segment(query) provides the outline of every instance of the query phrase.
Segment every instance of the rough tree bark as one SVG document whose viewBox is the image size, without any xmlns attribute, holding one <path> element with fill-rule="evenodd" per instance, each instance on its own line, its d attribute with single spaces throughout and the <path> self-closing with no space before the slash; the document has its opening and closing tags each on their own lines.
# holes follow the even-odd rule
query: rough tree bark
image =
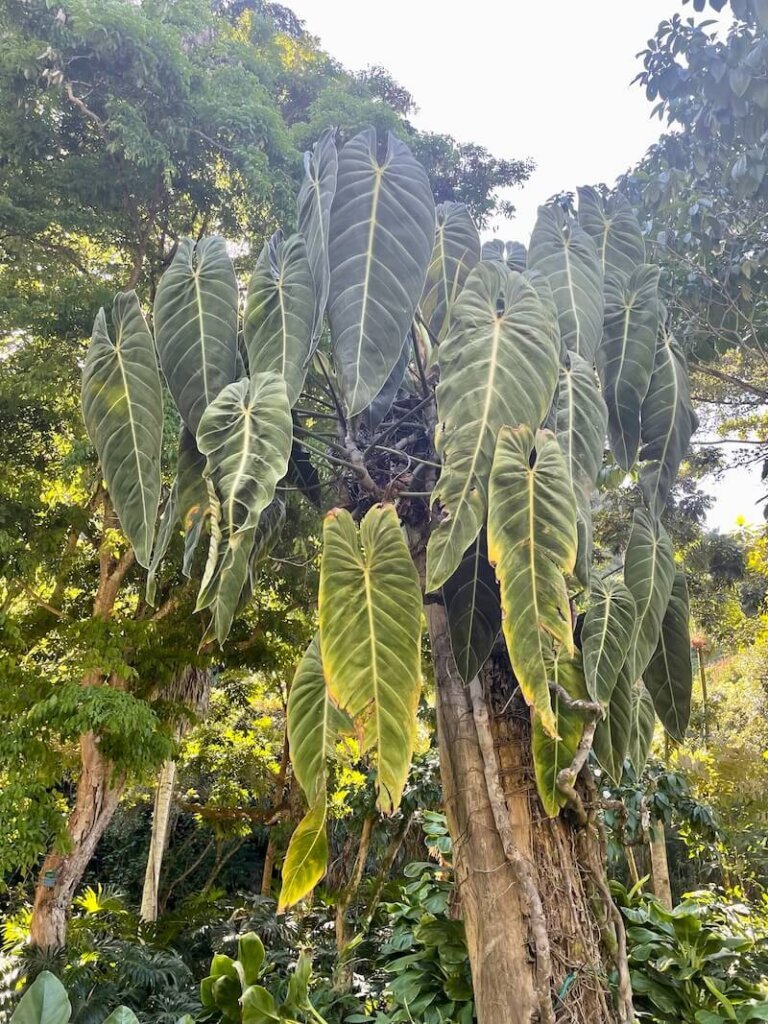
<svg viewBox="0 0 768 1024">
<path fill-rule="evenodd" d="M 169 828 L 176 774 L 176 761 L 168 760 L 163 765 L 159 774 L 155 794 L 153 810 L 151 835 L 141 901 L 140 916 L 143 921 L 155 921 L 158 915 L 159 897 L 159 885 L 163 859 L 168 839 Z"/>
<path fill-rule="evenodd" d="M 596 793 L 583 778 L 579 784 L 587 811 L 584 825 L 569 810 L 554 820 L 544 816 L 536 791 L 531 760 L 529 712 L 520 699 L 506 654 L 493 655 L 471 688 L 463 683 L 453 662 L 444 608 L 438 603 L 428 603 L 427 613 L 437 688 L 438 733 L 444 802 L 453 843 L 459 909 L 465 924 L 479 1024 L 613 1024 L 632 1020 L 622 918 L 610 900 L 605 876 L 603 836 L 595 808 Z M 613 1004 L 607 976 L 621 964 L 618 1006 Z"/>
</svg>

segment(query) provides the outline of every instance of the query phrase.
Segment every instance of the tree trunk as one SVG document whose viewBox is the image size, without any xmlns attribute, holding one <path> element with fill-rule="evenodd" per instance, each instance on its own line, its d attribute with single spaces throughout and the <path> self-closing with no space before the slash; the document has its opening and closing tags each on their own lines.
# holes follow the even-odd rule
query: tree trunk
<svg viewBox="0 0 768 1024">
<path fill-rule="evenodd" d="M 77 787 L 75 805 L 68 822 L 69 852 L 63 854 L 52 852 L 46 857 L 38 878 L 31 924 L 31 942 L 43 950 L 49 951 L 63 946 L 65 942 L 67 917 L 71 901 L 97 845 L 116 809 L 125 785 L 124 777 L 114 778 L 112 764 L 100 754 L 97 739 L 92 732 L 81 736 L 81 772 Z"/>
<path fill-rule="evenodd" d="M 574 815 L 566 810 L 557 820 L 545 817 L 536 792 L 530 749 L 530 715 L 519 695 L 506 655 L 493 655 L 470 688 L 463 683 L 453 661 L 444 609 L 437 603 L 426 604 L 437 687 L 438 732 L 444 801 L 453 844 L 459 910 L 465 925 L 479 1024 L 551 1024 L 568 1021 L 584 1024 L 613 1024 L 633 1019 L 623 924 L 609 894 L 605 872 L 602 827 L 596 814 L 594 786 L 588 794 L 588 823 L 584 828 L 574 824 Z M 614 1009 L 607 981 L 614 961 L 620 972 L 620 1005 Z"/>
<path fill-rule="evenodd" d="M 152 828 L 143 888 L 140 914 L 142 921 L 156 921 L 158 914 L 159 886 L 163 859 L 169 833 L 169 827 L 176 773 L 176 762 L 168 759 L 162 767 L 158 779 L 155 795 L 152 822 Z"/>
<path fill-rule="evenodd" d="M 666 845 L 664 822 L 656 821 L 649 828 L 649 847 L 651 862 L 651 870 L 654 894 L 664 907 L 671 911 L 673 904 Z"/>
</svg>

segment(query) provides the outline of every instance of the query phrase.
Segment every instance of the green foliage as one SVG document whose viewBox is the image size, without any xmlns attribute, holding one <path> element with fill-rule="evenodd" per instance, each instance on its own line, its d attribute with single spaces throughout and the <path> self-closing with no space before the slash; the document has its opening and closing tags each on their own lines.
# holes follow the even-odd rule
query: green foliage
<svg viewBox="0 0 768 1024">
<path fill-rule="evenodd" d="M 760 979 L 766 968 L 764 949 L 765 933 L 751 925 L 747 908 L 722 903 L 703 893 L 690 894 L 673 911 L 667 911 L 653 897 L 636 895 L 614 884 L 613 890 L 627 923 L 627 940 L 636 1011 L 639 1019 L 656 1023 L 681 1021 L 687 1024 L 716 1024 L 727 1021 L 748 1022 L 768 1019 L 768 999 Z"/>
</svg>

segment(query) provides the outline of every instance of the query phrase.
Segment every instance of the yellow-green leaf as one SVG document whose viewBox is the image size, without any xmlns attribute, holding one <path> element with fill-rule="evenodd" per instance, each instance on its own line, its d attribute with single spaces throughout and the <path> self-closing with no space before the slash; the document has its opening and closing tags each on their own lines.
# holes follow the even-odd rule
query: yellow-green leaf
<svg viewBox="0 0 768 1024">
<path fill-rule="evenodd" d="M 535 708 L 546 732 L 556 736 L 557 728 L 549 691 L 549 666 L 562 649 L 570 657 L 574 651 L 570 606 L 564 575 L 573 571 L 577 549 L 576 505 L 563 455 L 555 436 L 547 430 L 535 434 L 527 427 L 505 428 L 500 432 L 490 480 L 488 524 L 489 557 L 500 583 L 503 612 L 503 630 L 512 665 L 526 701 Z"/>
<path fill-rule="evenodd" d="M 325 873 L 328 860 L 328 844 L 326 830 L 327 804 L 325 791 L 323 788 L 314 804 L 302 819 L 291 837 L 282 868 L 282 885 L 277 909 L 279 914 L 308 895 Z"/>
<path fill-rule="evenodd" d="M 532 752 L 538 792 L 546 813 L 555 818 L 567 800 L 558 787 L 557 780 L 559 772 L 571 765 L 580 743 L 585 723 L 584 715 L 567 706 L 556 691 L 552 700 L 557 733 L 554 737 L 546 732 L 537 715 L 533 713 L 532 736 Z M 566 690 L 571 698 L 581 700 L 588 699 L 579 651 L 575 651 L 573 661 L 564 657 L 556 659 L 552 667 L 552 679 Z"/>
</svg>

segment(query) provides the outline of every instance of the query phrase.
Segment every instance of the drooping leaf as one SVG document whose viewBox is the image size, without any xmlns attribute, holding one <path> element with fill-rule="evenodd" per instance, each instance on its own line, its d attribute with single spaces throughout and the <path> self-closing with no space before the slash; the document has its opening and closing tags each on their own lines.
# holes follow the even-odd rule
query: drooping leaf
<svg viewBox="0 0 768 1024">
<path fill-rule="evenodd" d="M 251 377 L 262 372 L 274 372 L 284 379 L 290 407 L 294 406 L 303 387 L 312 340 L 315 310 L 315 285 L 303 235 L 295 234 L 285 240 L 279 230 L 264 246 L 250 280 L 246 301 L 243 330 L 248 356 L 249 373 Z"/>
<path fill-rule="evenodd" d="M 642 676 L 658 644 L 662 621 L 671 596 L 675 574 L 674 556 L 670 539 L 662 526 L 652 520 L 648 513 L 641 509 L 636 509 L 633 516 L 633 522 L 625 558 L 624 579 L 635 600 L 637 615 L 631 650 L 634 655 L 630 671 L 631 683 Z"/>
<path fill-rule="evenodd" d="M 629 654 L 634 634 L 637 614 L 634 597 L 629 589 L 617 575 L 602 579 L 595 575 L 591 581 L 590 603 L 583 622 L 581 638 L 586 683 L 591 699 L 608 705 L 620 671 Z"/>
<path fill-rule="evenodd" d="M 222 238 L 213 235 L 196 243 L 191 239 L 182 239 L 172 262 L 161 278 L 154 304 L 155 339 L 162 369 L 170 391 L 184 423 L 195 435 L 204 410 L 225 387 L 236 380 L 238 355 L 237 346 L 238 290 L 234 268 Z"/>
<path fill-rule="evenodd" d="M 448 202 L 437 205 L 436 209 L 437 223 L 434 246 L 420 303 L 421 313 L 433 337 L 441 342 L 448 333 L 452 309 L 470 272 L 479 261 L 481 248 L 478 232 L 466 207 L 462 203 Z"/>
<path fill-rule="evenodd" d="M 11 1024 L 68 1024 L 72 1011 L 68 995 L 61 981 L 49 971 L 41 971 L 21 998 L 10 1019 Z"/>
<path fill-rule="evenodd" d="M 597 723 L 593 744 L 593 749 L 598 762 L 607 775 L 617 786 L 620 782 L 623 772 L 624 762 L 628 754 L 632 724 L 632 690 L 631 671 L 625 661 L 612 693 L 606 717 Z"/>
<path fill-rule="evenodd" d="M 250 985 L 244 990 L 239 1006 L 235 1007 L 236 1014 L 235 1019 L 242 1018 L 242 1024 L 284 1024 L 284 1019 L 279 1011 L 274 996 L 262 985 Z"/>
<path fill-rule="evenodd" d="M 215 552 L 216 556 L 215 566 L 210 576 L 204 579 L 199 592 L 195 612 L 211 609 L 211 622 L 201 642 L 202 646 L 214 636 L 222 646 L 229 633 L 235 617 L 241 605 L 241 596 L 248 581 L 250 557 L 254 541 L 255 527 L 227 535 L 221 539 Z"/>
<path fill-rule="evenodd" d="M 567 364 L 560 367 L 558 392 L 556 432 L 574 489 L 580 487 L 589 493 L 594 486 L 603 460 L 604 445 L 607 422 L 607 410 L 598 386 L 593 367 L 575 353 L 568 353 Z"/>
<path fill-rule="evenodd" d="M 101 1024 L 138 1024 L 138 1019 L 133 1011 L 129 1007 L 121 1005 L 114 1009 L 104 1020 Z"/>
<path fill-rule="evenodd" d="M 628 200 L 619 194 L 606 198 L 601 197 L 596 190 L 590 187 L 578 188 L 578 219 L 581 226 L 594 240 L 606 279 L 612 277 L 628 281 L 637 266 L 645 262 L 645 245 L 639 222 Z"/>
<path fill-rule="evenodd" d="M 635 460 L 640 442 L 640 410 L 649 387 L 653 366 L 659 320 L 658 290 L 659 268 L 644 264 L 636 268 L 626 285 L 620 279 L 608 278 L 605 286 L 606 300 L 603 338 L 595 356 L 609 417 L 608 426 L 611 449 L 618 464 L 628 472 Z"/>
<path fill-rule="evenodd" d="M 329 257 L 330 279 L 328 310 L 335 364 L 349 414 L 356 415 L 369 406 L 395 367 L 422 291 L 434 241 L 435 207 L 427 175 L 405 144 L 389 133 L 385 155 L 379 156 L 375 129 L 367 129 L 349 141 L 339 155 L 337 187 L 331 209 Z"/>
<path fill-rule="evenodd" d="M 672 337 L 662 331 L 657 344 L 654 366 L 649 388 L 641 409 L 641 440 L 639 482 L 646 505 L 654 516 L 659 517 L 664 509 L 671 488 L 692 435 L 699 423 L 691 403 L 687 369 L 682 351 Z"/>
<path fill-rule="evenodd" d="M 451 646 L 456 666 L 462 678 L 468 683 L 477 675 L 490 654 L 501 627 L 501 605 L 498 587 L 494 572 L 487 558 L 487 542 L 482 531 L 464 555 L 458 569 L 443 587 L 443 596 L 450 635 Z"/>
<path fill-rule="evenodd" d="M 290 691 L 288 703 L 287 725 L 290 753 L 295 777 L 301 786 L 311 807 L 326 786 L 326 760 L 332 753 L 338 737 L 352 730 L 352 722 L 331 701 L 327 690 L 320 653 L 319 635 L 316 635 L 308 646 L 296 671 Z"/>
<path fill-rule="evenodd" d="M 557 384 L 559 348 L 552 333 L 552 319 L 532 283 L 520 274 L 509 272 L 495 262 L 481 262 L 470 274 L 454 310 L 454 328 L 439 350 L 441 381 L 437 389 L 438 427 L 435 441 L 443 466 L 432 500 L 442 506 L 443 518 L 430 537 L 427 553 L 427 591 L 439 589 L 456 571 L 466 550 L 479 533 L 486 516 L 488 482 L 497 436 L 502 426 L 526 425 L 535 430 L 545 417 Z"/>
<path fill-rule="evenodd" d="M 178 481 L 174 480 L 158 524 L 157 533 L 148 570 L 146 589 L 146 601 L 154 607 L 156 596 L 156 579 L 158 570 L 172 540 L 174 531 L 179 521 L 178 496 Z"/>
<path fill-rule="evenodd" d="M 259 523 L 254 532 L 254 537 L 248 559 L 248 567 L 247 580 L 241 592 L 235 618 L 245 610 L 256 592 L 263 564 L 279 539 L 285 522 L 285 504 L 277 495 L 262 513 Z"/>
<path fill-rule="evenodd" d="M 243 969 L 243 980 L 246 986 L 255 984 L 260 974 L 265 961 L 265 950 L 262 941 L 255 932 L 249 932 L 240 936 L 238 940 L 238 960 Z"/>
<path fill-rule="evenodd" d="M 206 459 L 199 451 L 194 437 L 187 427 L 182 425 L 180 434 L 177 465 L 178 511 L 185 534 L 185 541 L 182 571 L 188 578 L 191 574 L 192 560 L 200 538 L 206 516 L 210 510 L 208 486 L 204 475 Z"/>
<path fill-rule="evenodd" d="M 558 312 L 561 337 L 567 349 L 577 353 L 588 363 L 592 363 L 602 333 L 603 323 L 603 272 L 594 241 L 575 221 L 569 220 L 561 209 L 555 206 L 544 206 L 539 208 L 537 221 L 531 236 L 528 258 L 528 268 L 541 272 L 549 280 Z"/>
<path fill-rule="evenodd" d="M 527 249 L 522 243 L 514 241 L 505 242 L 495 237 L 483 243 L 481 249 L 481 259 L 485 261 L 495 261 L 503 264 L 510 269 L 521 272 L 527 268 Z"/>
<path fill-rule="evenodd" d="M 338 167 L 338 154 L 335 141 L 335 129 L 327 129 L 313 146 L 312 151 L 304 154 L 305 175 L 298 197 L 298 230 L 304 237 L 315 288 L 315 310 L 312 335 L 313 339 L 312 350 L 316 347 L 321 333 L 328 298 L 330 279 L 328 248 L 331 205 L 336 191 Z"/>
<path fill-rule="evenodd" d="M 404 342 L 400 356 L 395 366 L 379 392 L 370 405 L 363 413 L 363 420 L 368 430 L 372 432 L 379 426 L 391 408 L 398 391 L 403 383 L 412 351 L 410 334 Z"/>
<path fill-rule="evenodd" d="M 571 765 L 579 747 L 585 723 L 584 715 L 567 706 L 556 691 L 551 699 L 556 723 L 556 736 L 549 735 L 543 728 L 538 716 L 533 715 L 532 734 L 532 753 L 538 792 L 546 814 L 555 818 L 567 801 L 557 784 L 558 773 Z M 579 651 L 575 651 L 573 661 L 564 657 L 554 660 L 551 671 L 551 679 L 566 690 L 571 698 L 581 700 L 587 699 L 587 694 Z"/>
<path fill-rule="evenodd" d="M 321 508 L 321 496 L 322 492 L 320 479 L 317 469 L 313 464 L 306 450 L 295 437 L 292 445 L 287 474 L 287 482 L 297 488 L 309 502 L 317 508 Z"/>
<path fill-rule="evenodd" d="M 632 709 L 628 756 L 637 778 L 639 778 L 646 763 L 653 738 L 655 726 L 655 715 L 653 702 L 646 688 L 641 681 L 637 681 L 632 688 Z"/>
<path fill-rule="evenodd" d="M 545 732 L 556 736 L 556 722 L 550 699 L 548 666 L 561 651 L 572 657 L 574 649 L 570 608 L 564 573 L 573 571 L 577 548 L 576 506 L 564 459 L 555 435 L 543 430 L 535 434 L 526 426 L 514 428 L 505 427 L 500 431 L 490 479 L 488 521 L 488 551 L 500 583 L 503 612 L 503 630 L 512 666 L 526 701 L 535 708 Z"/>
<path fill-rule="evenodd" d="M 289 404 L 283 379 L 273 372 L 258 374 L 227 386 L 207 408 L 201 419 L 197 435 L 197 447 L 206 457 L 206 475 L 212 478 L 222 505 L 222 527 L 226 536 L 253 529 L 257 525 L 262 511 L 273 499 L 277 483 L 285 476 L 292 445 L 292 422 Z"/>
<path fill-rule="evenodd" d="M 97 314 L 82 376 L 82 408 L 86 429 L 96 449 L 109 494 L 123 530 L 133 547 L 140 566 L 149 567 L 161 488 L 160 464 L 163 422 L 162 394 L 153 341 L 134 291 L 115 295 L 112 313 L 115 342 L 110 339 L 103 309 Z"/>
<path fill-rule="evenodd" d="M 277 911 L 280 913 L 308 895 L 325 873 L 328 860 L 328 844 L 326 830 L 327 804 L 325 791 L 323 788 L 314 804 L 302 819 L 291 837 L 282 868 L 282 883 Z"/>
<path fill-rule="evenodd" d="M 322 662 L 329 691 L 335 703 L 362 728 L 363 749 L 377 751 L 378 807 L 386 814 L 397 809 L 409 767 L 415 738 L 416 714 L 421 683 L 420 648 L 422 598 L 417 574 L 393 506 L 372 506 L 363 520 L 359 534 L 348 511 L 335 509 L 325 517 L 319 593 L 319 614 Z"/>
<path fill-rule="evenodd" d="M 587 588 L 592 570 L 594 538 L 594 529 L 591 500 L 583 490 L 577 487 L 573 489 L 576 501 L 578 549 L 574 573 L 578 580 Z"/>
<path fill-rule="evenodd" d="M 690 715 L 692 679 L 691 651 L 689 625 L 689 600 L 685 573 L 679 569 L 675 574 L 670 598 L 666 608 L 656 649 L 643 673 L 643 680 L 652 699 L 656 713 L 669 735 L 680 743 L 684 738 Z"/>
</svg>

